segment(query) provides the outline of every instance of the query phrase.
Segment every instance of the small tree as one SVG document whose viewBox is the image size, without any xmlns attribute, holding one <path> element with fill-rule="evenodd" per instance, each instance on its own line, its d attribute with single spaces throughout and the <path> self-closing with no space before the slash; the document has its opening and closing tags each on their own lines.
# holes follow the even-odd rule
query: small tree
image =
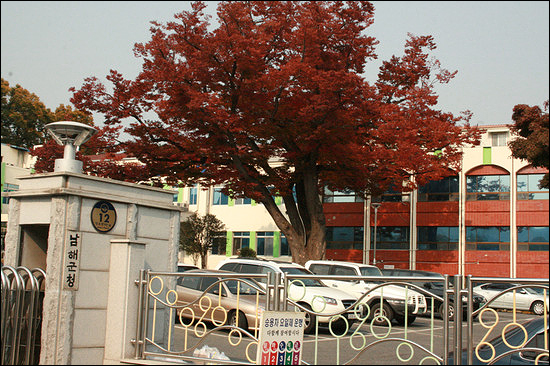
<svg viewBox="0 0 550 366">
<path fill-rule="evenodd" d="M 249 247 L 243 247 L 245 248 L 241 248 L 239 253 L 240 257 L 251 258 L 256 258 L 257 256 L 257 255 L 255 250 Z"/>
<path fill-rule="evenodd" d="M 226 226 L 212 214 L 207 214 L 203 217 L 195 213 L 185 221 L 180 224 L 180 249 L 193 256 L 196 265 L 196 259 L 201 258 L 201 268 L 207 268 L 207 259 L 208 253 L 213 247 L 217 246 L 220 252 L 224 252 L 224 245 L 225 243 L 223 234 Z"/>
</svg>

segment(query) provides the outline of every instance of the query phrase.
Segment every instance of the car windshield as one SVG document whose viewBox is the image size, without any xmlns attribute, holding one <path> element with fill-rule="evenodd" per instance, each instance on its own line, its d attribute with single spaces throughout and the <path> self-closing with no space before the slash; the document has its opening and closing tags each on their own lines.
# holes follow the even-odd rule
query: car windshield
<svg viewBox="0 0 550 366">
<path fill-rule="evenodd" d="M 306 269 L 295 267 L 281 267 L 281 269 L 284 273 L 289 274 L 304 274 L 309 275 L 314 274 Z M 296 279 L 293 281 L 299 281 L 303 282 L 304 286 L 309 287 L 321 287 L 325 286 L 318 280 L 314 279 Z M 298 282 L 297 286 L 302 286 Z"/>
</svg>

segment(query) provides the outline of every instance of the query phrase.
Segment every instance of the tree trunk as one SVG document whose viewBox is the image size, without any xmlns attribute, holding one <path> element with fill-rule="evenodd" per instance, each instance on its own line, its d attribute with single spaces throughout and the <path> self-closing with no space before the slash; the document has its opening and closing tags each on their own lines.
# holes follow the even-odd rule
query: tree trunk
<svg viewBox="0 0 550 366">
<path fill-rule="evenodd" d="M 301 176 L 304 178 L 296 184 L 296 201 L 292 194 L 284 195 L 283 199 L 285 206 L 288 220 L 283 214 L 270 196 L 269 196 L 262 202 L 270 214 L 277 226 L 284 234 L 288 242 L 292 257 L 293 262 L 303 265 L 309 260 L 320 259 L 325 259 L 326 241 L 326 229 L 325 218 L 322 203 L 318 191 L 318 177 L 314 167 L 309 169 L 303 169 Z"/>
</svg>

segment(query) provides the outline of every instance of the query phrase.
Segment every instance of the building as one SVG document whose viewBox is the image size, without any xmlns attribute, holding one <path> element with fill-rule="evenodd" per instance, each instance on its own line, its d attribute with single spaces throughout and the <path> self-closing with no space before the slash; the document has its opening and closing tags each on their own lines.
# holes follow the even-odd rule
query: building
<svg viewBox="0 0 550 366">
<path fill-rule="evenodd" d="M 513 158 L 507 144 L 512 137 L 509 125 L 480 126 L 485 130 L 480 145 L 463 149 L 462 169 L 459 174 L 426 185 L 406 194 L 389 191 L 380 197 L 370 197 L 365 201 L 351 193 L 325 191 L 323 198 L 327 227 L 327 243 L 326 258 L 372 264 L 375 260 L 380 268 L 406 268 L 432 271 L 451 275 L 455 274 L 525 278 L 547 278 L 549 274 L 549 191 L 538 189 L 538 182 L 547 170 L 531 167 L 528 162 Z M 207 263 L 212 268 L 228 256 L 235 255 L 241 247 L 251 247 L 261 256 L 291 261 L 289 248 L 285 238 L 262 205 L 250 199 L 231 199 L 220 192 L 221 187 L 195 187 L 175 188 L 174 204 L 184 207 L 188 213 L 213 214 L 224 223 L 227 229 L 225 252 L 219 253 L 215 247 Z M 31 164 L 28 151 L 2 144 L 2 192 L 17 189 L 16 176 L 29 174 Z M 2 229 L 4 234 L 7 211 L 3 196 L 2 209 Z M 180 261 L 189 263 L 193 260 L 182 253 Z M 276 202 L 282 206 L 282 201 L 279 197 Z M 375 211 L 373 203 L 380 203 Z"/>
<path fill-rule="evenodd" d="M 6 192 L 14 191 L 19 189 L 19 182 L 18 177 L 31 174 L 35 159 L 30 154 L 28 149 L 8 144 L 1 143 L 1 190 L 2 194 L 1 207 L 1 243 L 2 257 L 3 259 L 4 247 L 4 240 L 6 232 L 8 212 L 9 208 L 9 198 L 4 196 L 5 191 Z"/>
<path fill-rule="evenodd" d="M 481 126 L 484 130 L 480 146 L 463 148 L 462 168 L 459 174 L 426 185 L 408 194 L 390 192 L 375 198 L 370 197 L 365 201 L 351 193 L 325 191 L 323 198 L 327 227 L 327 259 L 371 263 L 375 260 L 380 268 L 405 268 L 434 271 L 442 274 L 528 278 L 547 278 L 549 274 L 549 192 L 538 188 L 538 182 L 547 170 L 533 168 L 525 161 L 513 158 L 507 144 L 512 136 L 508 125 Z M 262 205 L 246 199 L 233 200 L 219 192 L 219 187 L 195 187 L 179 188 L 175 202 L 203 215 L 209 213 L 216 215 L 227 227 L 226 253 L 221 255 L 215 251 L 208 263 L 213 266 L 226 256 L 235 255 L 240 247 L 251 246 L 259 255 L 286 260 L 291 260 L 286 240 Z M 375 215 L 374 201 L 381 203 Z M 376 220 L 376 247 L 374 242 L 375 216 Z"/>
</svg>

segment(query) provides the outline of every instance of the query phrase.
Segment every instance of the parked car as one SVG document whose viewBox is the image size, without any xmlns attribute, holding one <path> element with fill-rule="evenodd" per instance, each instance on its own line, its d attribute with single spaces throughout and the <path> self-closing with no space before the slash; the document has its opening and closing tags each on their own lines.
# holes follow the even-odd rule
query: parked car
<svg viewBox="0 0 550 366">
<path fill-rule="evenodd" d="M 189 305 L 179 310 L 177 315 L 182 318 L 181 324 L 192 324 L 183 319 L 200 319 L 204 315 L 202 319 L 220 325 L 234 325 L 246 330 L 259 328 L 261 316 L 265 308 L 265 294 L 256 287 L 245 282 L 233 279 L 223 281 L 209 289 L 207 293 L 203 295 L 204 291 L 211 285 L 224 278 L 223 274 L 231 272 L 200 269 L 192 269 L 185 272 L 187 274 L 196 273 L 203 274 L 203 276 L 182 276 L 176 287 L 178 298 L 176 305 L 181 306 Z M 189 306 L 192 302 L 204 296 L 208 297 L 211 301 L 200 300 Z M 222 291 L 220 297 L 220 286 Z"/>
<path fill-rule="evenodd" d="M 545 337 L 548 337 L 550 318 L 537 317 L 521 324 L 525 330 L 517 326 L 511 327 L 503 334 L 500 334 L 485 344 L 479 347 L 477 355 L 474 348 L 472 363 L 474 365 L 485 365 L 487 364 L 506 352 L 516 349 L 518 351 L 507 355 L 491 363 L 497 365 L 549 365 L 548 349 L 545 346 Z M 467 353 L 465 348 L 462 353 L 462 359 L 458 364 L 468 365 Z M 451 365 L 455 364 L 454 359 L 454 355 L 451 351 L 450 357 L 447 364 Z M 524 342 L 526 343 L 522 348 L 516 348 Z M 509 345 L 517 347 L 512 349 Z M 542 353 L 546 354 L 542 356 L 538 356 Z"/>
<path fill-rule="evenodd" d="M 444 277 L 441 273 L 427 271 L 403 269 L 381 269 L 382 275 L 389 276 L 412 277 L 433 277 L 443 281 Z M 411 283 L 423 288 L 437 296 L 443 298 L 444 292 L 444 283 L 439 281 L 435 281 L 417 282 L 411 281 Z M 443 319 L 444 310 L 443 302 L 435 297 L 425 294 L 428 308 L 431 312 L 432 302 L 433 297 L 433 307 L 435 311 L 435 314 Z M 472 310 L 474 311 L 481 307 L 487 300 L 481 295 L 475 292 L 474 291 L 473 296 Z M 455 306 L 454 303 L 454 293 L 449 293 L 449 319 L 454 319 Z M 468 300 L 467 296 L 462 296 L 462 301 L 463 319 L 466 321 Z"/>
<path fill-rule="evenodd" d="M 366 296 L 364 300 L 372 310 L 369 318 L 374 318 L 374 324 L 379 325 L 387 325 L 386 321 L 382 318 L 377 316 L 382 312 L 382 315 L 388 318 L 391 323 L 394 318 L 398 324 L 405 324 L 405 310 L 407 307 L 407 323 L 412 324 L 418 314 L 422 314 L 427 310 L 425 296 L 416 291 L 399 286 L 393 285 L 387 285 L 373 291 Z M 365 276 L 382 276 L 380 269 L 375 266 L 351 262 L 320 260 L 311 260 L 305 263 L 305 267 L 314 273 L 320 275 Z M 322 281 L 328 285 L 354 294 L 360 298 L 364 293 L 383 282 L 379 281 L 367 282 L 363 280 L 348 281 L 342 280 L 331 280 L 323 279 Z M 380 306 L 380 296 L 383 299 L 382 308 Z"/>
<path fill-rule="evenodd" d="M 200 268 L 196 266 L 196 265 L 184 263 L 178 263 L 177 266 L 177 271 L 180 272 L 184 272 L 192 269 L 196 269 Z"/>
<path fill-rule="evenodd" d="M 299 283 L 295 284 L 291 283 L 289 287 L 288 296 L 291 299 L 295 299 L 297 303 L 305 307 L 310 310 L 315 309 L 316 314 L 305 313 L 305 327 L 304 332 L 310 333 L 315 329 L 316 317 L 318 317 L 319 323 L 327 326 L 332 316 L 322 316 L 322 314 L 333 314 L 348 309 L 348 310 L 341 314 L 346 317 L 349 326 L 357 320 L 357 314 L 351 306 L 358 300 L 355 295 L 328 286 L 316 279 L 300 279 L 303 286 Z M 225 270 L 244 274 L 273 273 L 280 272 L 283 277 L 288 274 L 304 275 L 313 275 L 310 271 L 298 264 L 289 262 L 246 258 L 229 258 L 218 264 L 217 269 Z M 332 329 L 340 329 L 345 326 L 345 320 L 340 319 L 332 321 Z M 259 282 L 264 286 L 267 286 L 264 282 Z"/>
<path fill-rule="evenodd" d="M 545 299 L 542 294 L 531 288 L 522 288 L 515 291 L 515 306 L 516 310 L 530 311 L 537 315 L 542 315 L 544 311 L 545 304 L 548 313 L 549 309 L 549 300 L 548 291 Z M 520 284 L 508 283 L 484 283 L 474 287 L 474 291 L 484 296 L 489 301 L 503 291 L 519 285 Z M 504 309 L 514 309 L 513 291 L 510 291 L 503 294 L 490 303 L 488 307 Z"/>
</svg>

